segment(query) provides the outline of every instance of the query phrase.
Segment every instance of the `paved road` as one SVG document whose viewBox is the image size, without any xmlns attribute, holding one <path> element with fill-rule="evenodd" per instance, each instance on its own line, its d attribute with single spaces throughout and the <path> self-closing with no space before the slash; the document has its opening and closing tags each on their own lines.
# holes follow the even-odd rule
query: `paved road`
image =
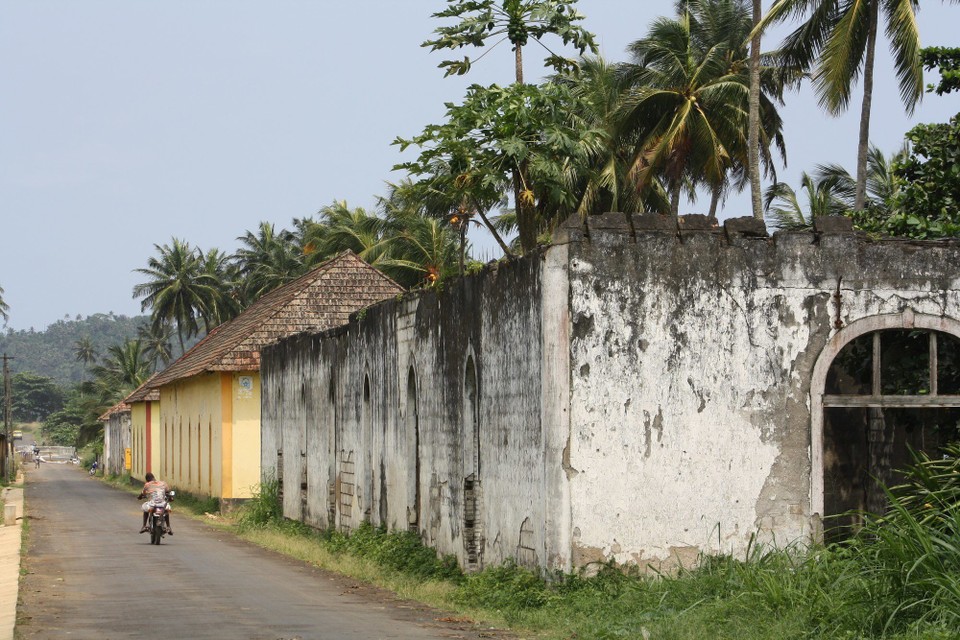
<svg viewBox="0 0 960 640">
<path fill-rule="evenodd" d="M 150 545 L 146 534 L 138 535 L 141 518 L 138 501 L 130 495 L 104 485 L 73 465 L 47 464 L 28 472 L 25 496 L 29 530 L 24 568 L 28 572 L 21 583 L 17 633 L 21 639 L 71 638 L 112 639 L 128 638 L 197 639 L 205 638 L 282 639 L 469 638 L 503 636 L 477 632 L 419 604 L 398 601 L 386 593 L 263 550 L 174 513 L 175 536 L 166 538 L 160 547 Z"/>
</svg>

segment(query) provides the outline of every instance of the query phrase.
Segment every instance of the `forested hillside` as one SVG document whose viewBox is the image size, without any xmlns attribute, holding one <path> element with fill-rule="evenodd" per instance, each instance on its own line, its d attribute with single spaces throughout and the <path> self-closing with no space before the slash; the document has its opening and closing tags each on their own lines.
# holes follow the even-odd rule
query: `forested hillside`
<svg viewBox="0 0 960 640">
<path fill-rule="evenodd" d="M 75 357 L 75 345 L 80 340 L 88 337 L 98 355 L 104 355 L 110 346 L 120 344 L 137 336 L 139 327 L 147 325 L 149 321 L 145 316 L 131 317 L 111 314 L 97 314 L 81 319 L 56 321 L 43 332 L 10 329 L 0 336 L 0 352 L 14 357 L 9 366 L 12 372 L 29 372 L 51 378 L 61 385 L 68 385 L 82 380 L 86 364 Z"/>
</svg>

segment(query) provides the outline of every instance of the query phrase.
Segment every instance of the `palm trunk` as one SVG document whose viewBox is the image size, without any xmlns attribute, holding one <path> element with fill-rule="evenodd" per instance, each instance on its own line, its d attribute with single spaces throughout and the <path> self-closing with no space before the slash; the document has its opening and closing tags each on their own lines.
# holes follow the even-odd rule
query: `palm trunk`
<svg viewBox="0 0 960 640">
<path fill-rule="evenodd" d="M 504 253 L 508 257 L 512 257 L 513 255 L 509 248 L 485 214 L 485 212 L 479 208 L 477 208 L 477 212 L 488 229 Z"/>
<path fill-rule="evenodd" d="M 865 208 L 866 198 L 867 164 L 869 141 L 869 129 L 873 87 L 875 51 L 878 22 L 879 0 L 874 0 L 870 5 L 870 20 L 868 31 L 864 69 L 864 93 L 861 112 L 857 164 L 856 190 L 854 211 L 861 211 Z"/>
<path fill-rule="evenodd" d="M 716 214 L 721 197 L 722 189 L 720 185 L 716 185 L 711 191 L 711 199 L 709 211 L 709 217 L 716 217 Z"/>
<path fill-rule="evenodd" d="M 674 217 L 678 217 L 679 213 L 679 205 L 681 193 L 681 185 L 678 180 L 676 184 L 671 186 L 670 191 L 670 207 L 671 213 Z"/>
<path fill-rule="evenodd" d="M 754 35 L 751 39 L 750 50 L 750 74 L 748 129 L 748 159 L 749 179 L 751 186 L 751 194 L 752 214 L 754 218 L 762 220 L 763 216 L 759 161 L 760 105 L 760 55 L 761 37 L 756 28 L 760 21 L 762 13 L 761 0 L 752 0 L 752 23 L 754 30 Z"/>
</svg>

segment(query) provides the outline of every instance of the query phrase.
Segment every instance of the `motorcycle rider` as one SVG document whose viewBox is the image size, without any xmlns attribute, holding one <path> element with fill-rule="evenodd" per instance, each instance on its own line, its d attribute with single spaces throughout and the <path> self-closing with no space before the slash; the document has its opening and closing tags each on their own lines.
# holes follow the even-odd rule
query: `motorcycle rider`
<svg viewBox="0 0 960 640">
<path fill-rule="evenodd" d="M 153 506 L 160 504 L 165 506 L 165 514 L 166 530 L 169 535 L 173 535 L 172 527 L 170 525 L 170 506 L 166 496 L 169 491 L 168 485 L 164 482 L 155 478 L 154 474 L 148 472 L 145 476 L 146 481 L 138 498 L 142 500 L 145 496 L 150 498 L 142 504 L 143 516 L 143 521 L 140 533 L 144 533 L 149 531 L 147 524 L 150 511 Z"/>
</svg>

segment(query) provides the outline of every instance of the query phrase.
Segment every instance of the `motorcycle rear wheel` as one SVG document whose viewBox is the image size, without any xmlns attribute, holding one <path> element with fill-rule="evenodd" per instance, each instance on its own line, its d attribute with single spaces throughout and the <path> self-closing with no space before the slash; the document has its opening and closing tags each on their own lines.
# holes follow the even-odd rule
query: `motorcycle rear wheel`
<svg viewBox="0 0 960 640">
<path fill-rule="evenodd" d="M 154 523 L 151 529 L 151 544 L 160 545 L 161 540 L 163 535 L 163 530 L 161 525 Z"/>
</svg>

